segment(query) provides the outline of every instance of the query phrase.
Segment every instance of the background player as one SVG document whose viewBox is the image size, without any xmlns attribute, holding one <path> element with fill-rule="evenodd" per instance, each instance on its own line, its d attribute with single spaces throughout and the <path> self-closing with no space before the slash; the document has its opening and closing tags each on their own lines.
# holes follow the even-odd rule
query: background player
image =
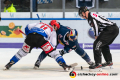
<svg viewBox="0 0 120 80">
<path fill-rule="evenodd" d="M 110 52 L 109 46 L 114 40 L 117 36 L 119 32 L 119 28 L 117 27 L 116 23 L 112 22 L 109 20 L 105 18 L 104 17 L 94 13 L 88 12 L 90 11 L 86 8 L 88 7 L 83 6 L 85 7 L 80 7 L 79 10 L 79 15 L 83 18 L 87 20 L 88 20 L 89 25 L 94 29 L 94 33 L 96 41 L 95 39 L 93 46 L 94 55 L 95 65 L 92 65 L 88 67 L 93 71 L 96 70 L 94 71 L 99 70 L 97 71 L 101 70 L 101 67 L 109 66 L 113 65 L 112 58 L 112 56 Z M 101 65 L 101 50 L 102 52 L 106 62 Z"/>
<path fill-rule="evenodd" d="M 45 53 L 47 55 L 55 59 L 59 65 L 63 67 L 64 69 L 65 70 L 69 68 L 69 69 L 73 67 L 66 65 L 66 64 L 63 58 L 60 54 L 58 50 L 55 49 L 55 47 L 57 44 L 57 38 L 55 30 L 56 30 L 56 27 L 51 27 L 50 25 L 40 22 L 42 23 L 37 23 L 29 24 L 26 26 L 25 31 L 26 35 L 27 35 L 22 48 L 11 58 L 9 63 L 5 66 L 5 70 L 9 69 L 12 65 L 18 62 L 21 58 L 25 56 L 29 53 L 31 52 L 31 51 L 34 47 L 38 48 L 38 47 L 42 48 L 42 49 Z"/>
<path fill-rule="evenodd" d="M 63 46 L 64 44 L 64 49 L 60 51 L 61 55 L 66 54 L 64 53 L 68 53 L 72 50 L 73 50 L 85 60 L 89 65 L 93 65 L 94 64 L 91 60 L 90 58 L 85 51 L 81 48 L 80 47 L 77 39 L 78 35 L 77 31 L 74 29 L 72 29 L 68 27 L 66 27 L 62 25 L 55 20 L 52 20 L 50 23 L 50 24 L 52 27 L 56 27 L 57 28 L 56 33 L 57 31 L 58 41 L 58 42 L 62 44 Z M 34 69 L 35 68 L 39 68 L 39 66 L 41 62 L 46 56 L 46 55 L 43 51 L 39 56 L 37 61 L 36 61 Z M 55 26 L 56 24 L 59 25 L 60 25 L 60 26 Z"/>
</svg>

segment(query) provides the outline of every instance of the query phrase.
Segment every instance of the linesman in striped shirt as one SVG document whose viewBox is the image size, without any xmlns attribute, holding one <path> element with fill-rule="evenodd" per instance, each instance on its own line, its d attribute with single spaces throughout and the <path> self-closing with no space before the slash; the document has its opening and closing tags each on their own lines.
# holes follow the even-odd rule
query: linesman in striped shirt
<svg viewBox="0 0 120 80">
<path fill-rule="evenodd" d="M 89 24 L 93 29 L 94 31 L 94 35 L 96 40 L 94 41 L 93 48 L 94 55 L 95 65 L 89 66 L 89 69 L 92 71 L 102 71 L 102 67 L 111 66 L 113 65 L 112 58 L 112 56 L 110 52 L 109 46 L 115 39 L 119 33 L 119 29 L 117 25 L 115 24 L 117 23 L 112 22 L 104 17 L 100 15 L 93 13 L 89 12 L 88 8 L 84 6 L 85 7 L 80 7 L 78 12 L 79 16 L 87 20 Z M 101 51 L 103 55 L 106 62 L 102 64 L 101 59 Z"/>
</svg>

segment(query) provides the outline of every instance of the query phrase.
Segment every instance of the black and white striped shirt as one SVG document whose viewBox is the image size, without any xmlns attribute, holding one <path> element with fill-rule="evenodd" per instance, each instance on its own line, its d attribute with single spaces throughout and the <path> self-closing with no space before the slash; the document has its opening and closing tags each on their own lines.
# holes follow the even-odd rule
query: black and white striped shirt
<svg viewBox="0 0 120 80">
<path fill-rule="evenodd" d="M 88 22 L 91 27 L 93 27 L 94 31 L 94 35 L 96 36 L 100 35 L 98 34 L 103 31 L 103 29 L 107 27 L 108 26 L 112 26 L 114 23 L 107 19 L 103 16 L 93 13 L 90 12 L 88 15 Z"/>
</svg>

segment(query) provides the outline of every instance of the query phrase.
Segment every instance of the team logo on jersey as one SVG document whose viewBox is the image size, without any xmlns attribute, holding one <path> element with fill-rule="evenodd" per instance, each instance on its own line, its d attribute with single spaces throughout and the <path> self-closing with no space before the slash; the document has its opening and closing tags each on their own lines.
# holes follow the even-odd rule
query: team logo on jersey
<svg viewBox="0 0 120 80">
<path fill-rule="evenodd" d="M 70 31 L 70 36 L 68 36 L 72 39 L 76 39 L 78 35 L 77 31 L 75 29 Z"/>
<path fill-rule="evenodd" d="M 91 27 L 88 32 L 88 34 L 91 38 L 95 39 L 94 32 L 93 28 Z"/>
<path fill-rule="evenodd" d="M 25 43 L 24 42 L 22 49 L 26 52 L 28 53 L 30 49 L 30 46 Z"/>
<path fill-rule="evenodd" d="M 71 78 L 75 78 L 76 76 L 76 72 L 75 71 L 71 71 L 69 74 L 69 75 Z"/>
<path fill-rule="evenodd" d="M 40 47 L 45 51 L 46 55 L 48 53 L 54 49 L 52 45 L 48 42 L 46 43 L 42 46 Z"/>
<path fill-rule="evenodd" d="M 49 43 L 47 44 L 46 45 L 42 47 L 45 51 L 49 51 L 51 47 Z"/>
</svg>

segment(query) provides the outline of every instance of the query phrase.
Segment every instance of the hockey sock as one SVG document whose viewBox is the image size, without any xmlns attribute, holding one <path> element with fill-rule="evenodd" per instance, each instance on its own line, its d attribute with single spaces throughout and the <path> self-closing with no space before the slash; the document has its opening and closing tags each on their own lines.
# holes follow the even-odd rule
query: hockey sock
<svg viewBox="0 0 120 80">
<path fill-rule="evenodd" d="M 46 55 L 44 51 L 42 51 L 38 58 L 39 62 L 41 62 L 46 58 L 47 54 Z"/>
<path fill-rule="evenodd" d="M 57 63 L 61 66 L 64 62 L 66 65 L 66 63 L 63 58 L 64 57 L 60 56 L 56 58 Z"/>
<path fill-rule="evenodd" d="M 91 61 L 91 60 L 87 53 L 81 48 L 79 47 L 81 46 L 78 46 L 80 44 L 78 44 L 76 50 L 74 51 L 79 55 L 87 62 Z"/>
<path fill-rule="evenodd" d="M 20 60 L 19 58 L 14 55 L 10 60 L 11 61 L 9 62 L 14 61 L 14 64 Z"/>
</svg>

